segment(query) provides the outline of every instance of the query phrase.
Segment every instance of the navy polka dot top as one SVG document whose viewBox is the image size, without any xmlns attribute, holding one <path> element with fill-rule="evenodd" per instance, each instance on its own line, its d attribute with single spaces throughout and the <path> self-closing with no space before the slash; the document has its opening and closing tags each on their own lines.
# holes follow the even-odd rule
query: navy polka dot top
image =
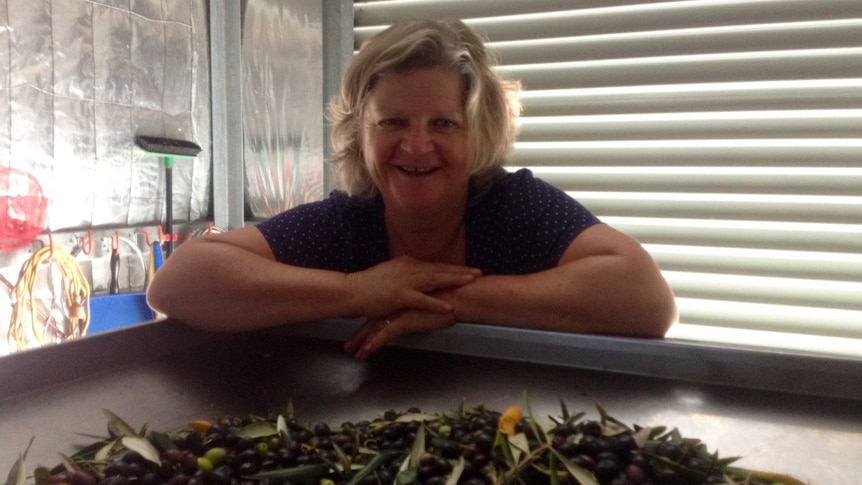
<svg viewBox="0 0 862 485">
<path fill-rule="evenodd" d="M 579 203 L 560 190 L 537 178 L 527 168 L 515 172 L 502 174 L 484 196 L 468 208 L 466 214 L 466 266 L 482 269 L 483 274 L 528 274 L 555 267 L 568 246 L 581 231 L 601 221 Z M 367 199 L 348 196 L 345 192 L 335 191 L 325 200 L 302 205 L 284 212 L 257 225 L 268 242 L 277 260 L 285 264 L 350 273 L 363 270 L 388 260 L 389 256 L 382 197 Z"/>
</svg>

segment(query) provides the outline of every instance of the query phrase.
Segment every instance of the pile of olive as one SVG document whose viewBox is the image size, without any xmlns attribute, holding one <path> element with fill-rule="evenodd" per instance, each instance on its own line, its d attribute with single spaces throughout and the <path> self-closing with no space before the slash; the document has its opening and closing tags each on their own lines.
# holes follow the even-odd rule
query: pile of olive
<svg viewBox="0 0 862 485">
<path fill-rule="evenodd" d="M 631 429 L 608 421 L 582 421 L 576 418 L 558 419 L 547 431 L 525 416 L 514 426 L 514 432 L 502 433 L 500 413 L 480 407 L 447 415 L 427 415 L 414 408 L 402 413 L 391 411 L 370 421 L 346 422 L 336 427 L 323 422 L 310 426 L 280 419 L 222 417 L 211 423 L 196 421 L 185 428 L 165 434 L 151 432 L 145 436 L 155 455 L 137 446 L 123 446 L 116 435 L 112 446 L 108 440 L 79 453 L 38 480 L 36 485 L 393 485 L 697 485 L 728 483 L 730 468 L 695 440 L 684 440 L 675 431 Z M 751 484 L 772 484 L 749 476 Z M 104 457 L 105 443 L 112 447 L 111 453 Z M 520 436 L 520 447 L 511 438 L 513 434 Z M 97 458 L 95 450 L 102 449 L 103 456 Z M 257 432 L 249 433 L 249 428 L 257 425 Z"/>
<path fill-rule="evenodd" d="M 633 429 L 606 435 L 606 429 L 597 421 L 586 421 L 575 424 L 560 424 L 551 430 L 552 446 L 575 464 L 591 472 L 601 485 L 636 485 L 648 483 L 658 485 L 687 485 L 720 484 L 725 483 L 724 472 L 716 457 L 706 455 L 705 447 L 696 445 L 691 440 L 669 440 L 647 441 L 642 448 L 635 438 Z"/>
</svg>

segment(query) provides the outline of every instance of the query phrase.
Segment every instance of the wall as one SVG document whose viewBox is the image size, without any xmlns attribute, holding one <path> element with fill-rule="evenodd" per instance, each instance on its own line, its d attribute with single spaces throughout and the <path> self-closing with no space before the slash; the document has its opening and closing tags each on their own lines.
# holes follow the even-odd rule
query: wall
<svg viewBox="0 0 862 485">
<path fill-rule="evenodd" d="M 266 217 L 291 206 L 323 196 L 323 17 L 321 1 L 242 0 L 240 19 L 229 19 L 242 24 L 241 59 L 226 59 L 234 63 L 241 61 L 241 103 L 228 108 L 242 112 L 243 130 L 226 134 L 244 147 L 243 160 L 216 160 L 212 145 L 213 107 L 211 87 L 211 56 L 226 57 L 210 43 L 209 4 L 204 0 L 0 0 L 0 19 L 7 19 L 0 37 L 0 161 L 0 168 L 33 175 L 44 196 L 45 208 L 35 240 L 0 240 L 0 280 L 7 291 L 0 291 L 0 356 L 16 350 L 17 344 L 6 337 L 22 281 L 21 269 L 44 245 L 57 244 L 75 259 L 94 296 L 107 294 L 111 278 L 110 255 L 114 244 L 120 249 L 120 292 L 140 292 L 145 288 L 151 248 L 166 220 L 166 172 L 162 158 L 146 154 L 134 145 L 135 135 L 147 135 L 194 141 L 203 149 L 195 159 L 177 159 L 172 170 L 171 214 L 178 243 L 209 231 L 220 192 L 213 193 L 213 180 L 225 163 L 244 164 L 243 172 L 232 173 L 226 190 L 245 193 L 246 216 L 253 219 Z M 68 316 L 57 266 L 42 262 L 31 293 L 37 298 L 42 316 L 64 323 Z M 5 227 L 22 227 L 19 215 L 6 211 Z M 0 197 L 22 201 L 14 190 L 5 191 L 0 176 Z M 39 345 L 32 338 L 26 347 Z"/>
</svg>

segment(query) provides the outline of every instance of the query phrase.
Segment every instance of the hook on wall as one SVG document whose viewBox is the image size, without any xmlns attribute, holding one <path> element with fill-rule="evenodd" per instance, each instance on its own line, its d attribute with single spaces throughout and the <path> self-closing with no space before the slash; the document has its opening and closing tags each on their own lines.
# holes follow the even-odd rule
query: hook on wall
<svg viewBox="0 0 862 485">
<path fill-rule="evenodd" d="M 112 253 L 116 253 L 115 254 L 119 252 L 119 242 L 120 240 L 119 231 L 116 231 L 115 235 L 111 237 L 111 245 Z"/>
<path fill-rule="evenodd" d="M 177 234 L 173 234 L 164 232 L 162 226 L 158 225 L 159 238 L 159 242 L 163 244 L 166 242 L 177 241 L 178 239 Z"/>
<path fill-rule="evenodd" d="M 47 244 L 42 240 L 38 238 L 34 239 L 33 244 L 38 243 L 38 248 L 34 252 L 38 252 L 44 250 L 47 246 L 48 250 L 48 255 L 49 255 L 48 259 L 53 259 L 54 255 L 53 248 L 54 244 L 53 243 L 53 235 L 51 231 L 47 232 L 48 242 Z"/>
<path fill-rule="evenodd" d="M 81 238 L 81 244 L 80 242 L 82 252 L 86 255 L 90 255 L 92 251 L 93 245 L 92 230 L 87 230 L 87 237 L 85 241 L 84 238 Z"/>
</svg>

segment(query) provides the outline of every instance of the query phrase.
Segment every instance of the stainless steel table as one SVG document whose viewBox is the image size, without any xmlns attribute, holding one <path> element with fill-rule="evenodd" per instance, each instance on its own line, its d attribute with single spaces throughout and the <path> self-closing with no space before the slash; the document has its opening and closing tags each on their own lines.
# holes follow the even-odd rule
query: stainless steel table
<svg viewBox="0 0 862 485">
<path fill-rule="evenodd" d="M 862 484 L 862 361 L 671 342 L 549 333 L 461 324 L 445 331 L 402 339 L 365 363 L 341 352 L 340 342 L 357 325 L 351 321 L 319 322 L 239 335 L 204 334 L 170 321 L 143 324 L 59 345 L 0 358 L 0 473 L 6 473 L 32 436 L 36 438 L 27 461 L 30 471 L 36 464 L 51 465 L 60 462 L 58 452 L 72 453 L 75 445 L 93 442 L 84 435 L 105 434 L 107 421 L 101 409 L 109 409 L 136 426 L 167 430 L 195 419 L 227 414 L 266 413 L 291 403 L 299 420 L 337 422 L 375 417 L 390 409 L 401 410 L 416 406 L 430 412 L 451 411 L 461 403 L 503 410 L 529 396 L 535 417 L 560 414 L 560 400 L 572 411 L 581 410 L 596 418 L 595 402 L 601 403 L 611 415 L 629 424 L 674 426 L 686 436 L 700 438 L 723 456 L 742 456 L 741 466 L 791 474 L 816 485 Z"/>
</svg>

